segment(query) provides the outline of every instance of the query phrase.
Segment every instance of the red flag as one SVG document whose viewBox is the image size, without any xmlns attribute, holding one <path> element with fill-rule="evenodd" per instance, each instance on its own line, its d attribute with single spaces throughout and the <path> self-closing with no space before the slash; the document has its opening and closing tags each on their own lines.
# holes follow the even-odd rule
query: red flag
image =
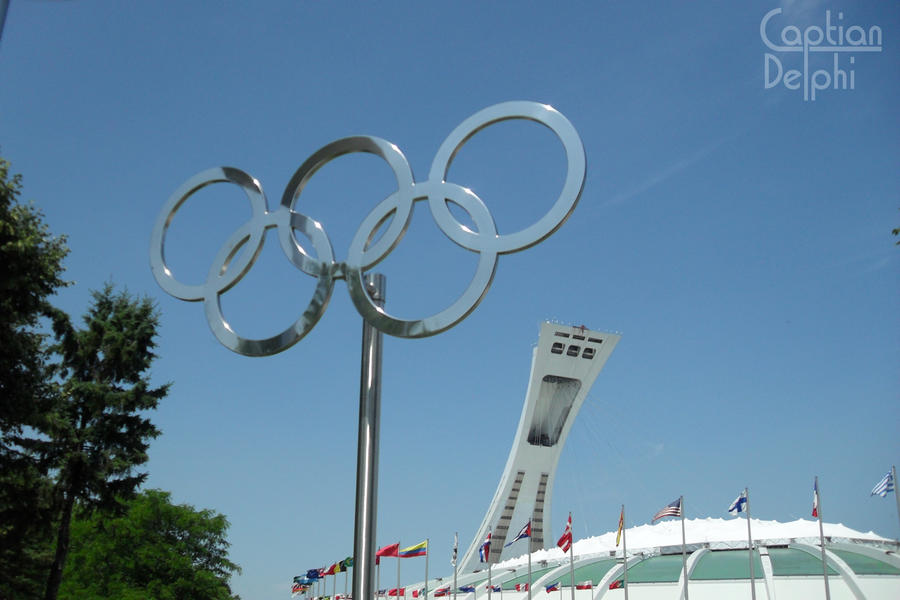
<svg viewBox="0 0 900 600">
<path fill-rule="evenodd" d="M 561 548 L 564 552 L 568 552 L 572 545 L 572 533 L 571 526 L 572 522 L 571 517 L 571 513 L 569 513 L 567 524 L 564 533 L 558 541 L 557 546 Z"/>
<path fill-rule="evenodd" d="M 388 545 L 381 548 L 376 551 L 376 556 L 379 557 L 385 556 L 386 557 L 399 557 L 399 543 L 400 542 Z"/>
<path fill-rule="evenodd" d="M 529 587 L 529 583 L 522 583 L 520 584 L 516 584 L 515 587 L 516 591 L 528 591 Z"/>
<path fill-rule="evenodd" d="M 609 589 L 619 589 L 624 588 L 624 580 L 622 579 L 618 579 L 613 582 L 609 585 Z"/>
<path fill-rule="evenodd" d="M 330 566 L 324 573 L 324 575 L 334 575 L 336 571 L 337 565 L 336 563 Z"/>
<path fill-rule="evenodd" d="M 591 580 L 587 580 L 576 585 L 576 590 L 587 590 L 592 589 L 592 582 Z"/>
<path fill-rule="evenodd" d="M 388 595 L 389 596 L 405 596 L 405 587 L 401 588 L 399 588 L 399 594 L 397 588 L 393 588 L 389 590 Z"/>
</svg>

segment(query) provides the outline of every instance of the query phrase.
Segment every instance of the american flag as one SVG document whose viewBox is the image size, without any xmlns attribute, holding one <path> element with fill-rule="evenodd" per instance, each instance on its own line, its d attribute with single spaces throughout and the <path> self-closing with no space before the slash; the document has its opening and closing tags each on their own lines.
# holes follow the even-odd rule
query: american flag
<svg viewBox="0 0 900 600">
<path fill-rule="evenodd" d="M 665 517 L 682 517 L 682 498 L 680 498 L 667 505 L 655 514 L 652 521 L 655 521 Z"/>
</svg>

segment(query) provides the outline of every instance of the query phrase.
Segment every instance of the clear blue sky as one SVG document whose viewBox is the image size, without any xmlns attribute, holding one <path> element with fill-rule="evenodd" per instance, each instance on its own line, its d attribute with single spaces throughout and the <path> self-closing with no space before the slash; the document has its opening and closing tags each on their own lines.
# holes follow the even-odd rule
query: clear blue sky
<svg viewBox="0 0 900 600">
<path fill-rule="evenodd" d="M 754 517 L 781 520 L 810 518 L 812 478 L 819 475 L 825 520 L 895 538 L 900 534 L 894 499 L 869 498 L 869 490 L 900 456 L 898 249 L 890 229 L 900 226 L 900 52 L 900 6 L 893 2 L 541 2 L 176 2 L 140 3 L 12 0 L 0 48 L 0 151 L 25 178 L 25 196 L 41 206 L 53 231 L 69 235 L 68 277 L 77 283 L 57 299 L 70 313 L 83 313 L 91 291 L 109 281 L 157 299 L 162 318 L 154 379 L 175 384 L 153 418 L 165 433 L 152 444 L 149 485 L 173 491 L 174 499 L 228 515 L 233 559 L 245 569 L 233 585 L 245 600 L 286 598 L 292 576 L 351 554 L 361 322 L 340 281 L 323 320 L 302 343 L 275 357 L 255 359 L 234 355 L 212 338 L 200 305 L 173 300 L 156 285 L 149 268 L 149 236 L 157 214 L 169 195 L 192 174 L 216 165 L 238 166 L 260 180 L 274 208 L 293 172 L 312 152 L 335 139 L 359 133 L 384 137 L 401 147 L 419 180 L 424 180 L 437 147 L 460 121 L 482 108 L 505 100 L 533 100 L 555 105 L 580 131 L 589 161 L 581 204 L 556 235 L 526 252 L 502 257 L 491 291 L 469 319 L 442 335 L 422 340 L 385 340 L 378 541 L 410 544 L 431 538 L 430 575 L 447 573 L 454 530 L 468 545 L 494 492 L 515 431 L 540 320 L 555 319 L 624 335 L 579 415 L 558 469 L 551 524 L 555 537 L 572 510 L 576 538 L 610 531 L 624 502 L 632 525 L 648 522 L 655 511 L 683 493 L 688 517 L 720 517 L 742 487 L 750 486 Z M 505 123 L 478 134 L 459 154 L 449 178 L 474 190 L 488 205 L 502 233 L 520 229 L 543 215 L 563 177 L 561 150 L 550 134 L 536 125 Z M 464 289 L 478 258 L 442 237 L 425 209 L 418 208 L 408 235 L 384 264 L 390 311 L 411 318 L 436 312 Z M 785 70 L 802 68 L 801 53 L 773 53 L 760 38 L 760 20 L 779 5 L 785 9 L 768 27 L 773 38 L 832 21 L 882 30 L 883 51 L 838 54 L 854 89 L 822 90 L 814 101 L 780 83 L 765 89 L 766 52 Z M 360 221 L 393 187 L 391 172 L 372 156 L 348 156 L 317 172 L 300 201 L 300 211 L 322 222 L 341 261 Z M 270 238 L 255 268 L 224 300 L 226 315 L 247 336 L 271 335 L 295 319 L 312 291 L 312 281 L 289 265 Z M 217 185 L 196 196 L 174 221 L 166 256 L 183 279 L 200 283 L 222 242 L 250 214 L 238 191 Z M 810 69 L 832 69 L 834 52 L 810 52 Z M 422 561 L 407 561 L 409 582 L 424 575 Z"/>
</svg>

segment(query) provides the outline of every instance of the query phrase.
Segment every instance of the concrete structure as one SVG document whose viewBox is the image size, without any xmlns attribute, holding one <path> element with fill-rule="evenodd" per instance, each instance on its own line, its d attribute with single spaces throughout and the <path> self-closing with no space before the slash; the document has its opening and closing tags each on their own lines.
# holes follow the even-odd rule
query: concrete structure
<svg viewBox="0 0 900 600">
<path fill-rule="evenodd" d="M 550 515 L 553 484 L 559 458 L 569 432 L 585 398 L 620 338 L 618 335 L 594 331 L 584 328 L 545 322 L 541 325 L 538 343 L 534 350 L 529 383 L 518 427 L 509 457 L 496 491 L 481 525 L 459 565 L 460 572 L 479 568 L 479 548 L 488 532 L 492 532 L 491 562 L 552 546 L 556 540 L 545 539 L 544 515 Z M 503 547 L 531 520 L 531 538 L 508 548 Z"/>
</svg>

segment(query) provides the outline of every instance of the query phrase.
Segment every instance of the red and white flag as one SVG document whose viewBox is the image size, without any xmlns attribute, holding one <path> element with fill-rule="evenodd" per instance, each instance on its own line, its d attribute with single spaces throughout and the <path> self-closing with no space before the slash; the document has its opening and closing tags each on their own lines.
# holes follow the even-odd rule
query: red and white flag
<svg viewBox="0 0 900 600">
<path fill-rule="evenodd" d="M 812 513 L 812 517 L 818 517 L 819 495 L 817 481 L 817 476 L 814 482 L 814 491 Z"/>
<path fill-rule="evenodd" d="M 561 548 L 564 552 L 568 552 L 571 547 L 573 542 L 571 525 L 572 525 L 571 513 L 569 513 L 568 520 L 563 535 L 558 539 L 557 546 Z"/>
</svg>

